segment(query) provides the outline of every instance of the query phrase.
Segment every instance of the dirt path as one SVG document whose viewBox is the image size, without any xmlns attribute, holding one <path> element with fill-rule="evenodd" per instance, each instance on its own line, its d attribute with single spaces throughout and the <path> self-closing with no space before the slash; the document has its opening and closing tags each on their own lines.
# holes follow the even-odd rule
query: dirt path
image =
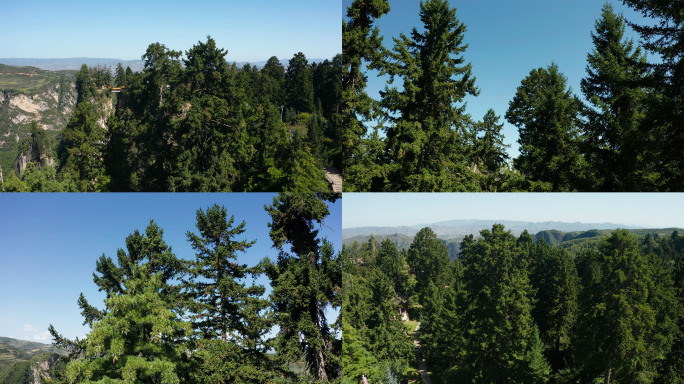
<svg viewBox="0 0 684 384">
<path fill-rule="evenodd" d="M 333 192 L 337 192 L 342 193 L 342 179 L 341 175 L 338 170 L 334 167 L 325 167 L 326 174 L 326 178 L 332 188 Z"/>
<path fill-rule="evenodd" d="M 432 384 L 428 371 L 425 359 L 420 342 L 419 336 L 420 322 L 416 328 L 414 334 L 414 338 L 413 342 L 416 349 L 416 354 L 419 361 L 419 373 L 423 384 Z"/>
</svg>

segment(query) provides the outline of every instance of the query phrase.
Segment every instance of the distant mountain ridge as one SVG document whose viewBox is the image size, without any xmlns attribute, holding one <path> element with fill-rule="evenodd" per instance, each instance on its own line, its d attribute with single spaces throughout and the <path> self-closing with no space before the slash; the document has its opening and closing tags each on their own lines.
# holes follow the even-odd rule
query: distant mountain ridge
<svg viewBox="0 0 684 384">
<path fill-rule="evenodd" d="M 128 66 L 135 72 L 141 72 L 144 68 L 144 61 L 140 60 L 125 60 L 110 58 L 91 58 L 77 57 L 75 58 L 50 58 L 46 59 L 26 58 L 0 58 L 0 64 L 4 64 L 14 66 L 30 66 L 45 70 L 57 71 L 58 70 L 79 70 L 84 63 L 89 67 L 104 66 L 108 66 L 114 69 L 120 62 L 124 68 Z M 266 64 L 267 60 L 255 62 L 249 62 L 243 61 L 235 63 L 238 68 L 241 68 L 247 64 L 261 68 Z M 311 59 L 307 58 L 308 63 L 319 63 L 327 60 L 316 58 Z M 290 59 L 279 59 L 280 63 L 287 68 Z M 228 60 L 231 65 L 234 61 Z"/>
<path fill-rule="evenodd" d="M 532 234 L 546 230 L 556 230 L 566 232 L 623 228 L 637 228 L 629 225 L 604 222 L 604 223 L 558 222 L 554 221 L 538 222 L 499 220 L 459 219 L 417 225 L 392 227 L 384 226 L 343 228 L 342 233 L 343 240 L 358 236 L 379 235 L 392 235 L 399 234 L 413 237 L 421 228 L 430 227 L 441 239 L 461 238 L 469 234 L 477 234 L 484 229 L 491 229 L 492 225 L 497 223 L 502 224 L 516 236 L 526 230 Z"/>
<path fill-rule="evenodd" d="M 608 223 L 602 224 L 611 228 L 596 229 L 595 224 L 583 224 L 593 228 L 586 230 L 563 231 L 552 228 L 548 228 L 538 231 L 527 229 L 537 242 L 544 241 L 552 246 L 557 246 L 568 249 L 588 243 L 596 242 L 610 235 L 616 228 L 624 228 L 638 237 L 653 236 L 669 236 L 676 231 L 682 233 L 684 229 L 675 227 L 661 228 L 630 228 L 620 225 Z M 362 227 L 360 228 L 351 228 L 361 231 L 372 231 L 366 233 L 354 232 L 353 237 L 343 231 L 343 243 L 347 246 L 353 246 L 354 242 L 359 245 L 367 243 L 372 235 L 378 244 L 387 238 L 400 250 L 407 250 L 411 245 L 415 236 L 399 233 L 378 233 L 383 230 L 389 232 L 393 229 L 418 231 L 413 227 Z M 460 250 L 460 243 L 469 233 L 479 237 L 480 229 L 472 227 L 473 232 L 456 234 L 450 231 L 448 237 L 441 236 L 437 232 L 437 237 L 443 242 L 447 249 L 450 259 L 458 257 Z M 567 225 L 571 227 L 580 223 L 547 222 L 538 224 L 554 225 L 562 227 Z M 524 231 L 519 229 L 510 231 L 517 236 Z M 415 226 L 422 228 L 426 226 L 430 227 L 436 232 L 435 227 L 428 225 Z M 505 225 L 506 221 L 491 221 L 491 223 L 500 223 Z M 491 229 L 491 224 L 487 227 L 482 229 Z M 506 225 L 505 230 L 511 230 Z M 482 222 L 489 223 L 489 221 L 483 220 Z M 380 231 L 371 232 L 375 229 Z"/>
</svg>

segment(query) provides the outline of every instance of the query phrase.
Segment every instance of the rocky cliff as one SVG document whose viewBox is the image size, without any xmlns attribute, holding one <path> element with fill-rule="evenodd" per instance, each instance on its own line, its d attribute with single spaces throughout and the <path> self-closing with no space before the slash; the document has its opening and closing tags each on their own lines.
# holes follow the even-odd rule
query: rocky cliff
<svg viewBox="0 0 684 384">
<path fill-rule="evenodd" d="M 54 353 L 47 356 L 44 360 L 40 361 L 33 362 L 31 365 L 31 384 L 42 384 L 42 378 L 51 378 L 50 372 L 52 367 L 59 358 L 59 355 Z"/>
<path fill-rule="evenodd" d="M 73 111 L 76 101 L 76 93 L 73 73 L 44 71 L 28 67 L 12 67 L 0 65 L 0 164 L 4 170 L 10 170 L 14 168 L 17 155 L 16 151 L 19 141 L 30 134 L 30 126 L 33 121 L 37 122 L 39 127 L 54 136 L 64 128 Z"/>
</svg>

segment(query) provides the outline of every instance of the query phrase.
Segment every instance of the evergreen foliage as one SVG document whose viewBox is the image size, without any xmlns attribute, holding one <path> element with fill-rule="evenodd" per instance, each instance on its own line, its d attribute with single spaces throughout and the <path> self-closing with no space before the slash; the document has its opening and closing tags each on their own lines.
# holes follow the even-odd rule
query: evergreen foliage
<svg viewBox="0 0 684 384">
<path fill-rule="evenodd" d="M 245 264 L 237 263 L 238 252 L 243 252 L 253 245 L 255 241 L 237 240 L 233 239 L 244 232 L 245 222 L 234 226 L 234 216 L 228 217 L 226 208 L 215 205 L 205 210 L 197 210 L 197 227 L 199 234 L 187 232 L 188 240 L 197 253 L 195 261 L 190 262 L 189 270 L 191 277 L 187 290 L 192 300 L 188 308 L 192 311 L 193 327 L 196 331 L 197 345 L 192 357 L 190 376 L 194 382 L 227 382 L 242 383 L 267 382 L 271 375 L 267 353 L 268 344 L 264 338 L 272 326 L 266 311 L 270 303 L 260 297 L 264 294 L 265 288 L 259 285 L 247 286 L 243 280 L 249 275 L 255 276 L 261 273 L 260 267 L 249 267 Z"/>
<path fill-rule="evenodd" d="M 588 55 L 587 76 L 581 81 L 582 92 L 591 105 L 583 111 L 586 118 L 585 128 L 589 167 L 595 174 L 596 189 L 607 191 L 639 190 L 650 187 L 644 184 L 650 177 L 649 172 L 653 172 L 642 155 L 650 135 L 642 132 L 641 123 L 646 112 L 646 90 L 642 88 L 646 74 L 645 64 L 645 56 L 631 40 L 623 41 L 625 26 L 622 16 L 614 13 L 612 6 L 607 4 L 603 6 L 601 18 L 595 24 L 596 32 L 591 34 L 595 49 Z"/>
<path fill-rule="evenodd" d="M 681 1 L 622 0 L 650 20 L 640 24 L 626 21 L 606 3 L 591 35 L 595 47 L 587 56 L 587 76 L 580 82 L 586 105 L 567 88 L 567 81 L 555 64 L 534 69 L 522 81 L 504 116 L 519 129 L 520 155 L 509 164 L 495 112 L 490 110 L 481 122 L 472 121 L 465 108 L 464 97 L 478 93 L 471 67 L 464 55 L 467 45 L 463 44 L 466 25 L 460 22 L 446 0 L 425 0 L 420 3 L 421 26 L 413 28 L 411 35 L 399 34 L 392 49 L 383 45 L 380 32 L 374 24 L 378 18 L 390 11 L 388 1 L 358 0 L 352 2 L 343 21 L 343 49 L 344 53 L 342 157 L 346 191 L 681 191 L 684 187 L 683 162 L 680 149 L 684 144 L 684 80 Z M 365 92 L 366 70 L 376 70 L 378 76 L 389 75 L 380 100 L 373 100 Z M 642 36 L 638 44 L 624 38 L 626 23 Z"/>
<path fill-rule="evenodd" d="M 680 10 L 684 7 L 681 0 L 667 1 L 645 0 L 623 0 L 622 2 L 648 18 L 652 19 L 652 23 L 639 24 L 627 22 L 641 36 L 644 48 L 661 59 L 647 64 L 655 72 L 648 79 L 649 85 L 655 88 L 656 94 L 648 102 L 649 110 L 644 127 L 648 127 L 653 136 L 653 140 L 649 148 L 658 160 L 653 165 L 658 173 L 652 176 L 658 184 L 658 190 L 680 191 L 684 190 L 684 163 L 680 149 L 684 143 L 684 81 L 684 19 Z"/>
<path fill-rule="evenodd" d="M 101 291 L 106 292 L 105 309 L 99 310 L 88 303 L 82 294 L 78 301 L 85 323 L 92 328 L 85 340 L 67 341 L 51 326 L 50 330 L 57 345 L 67 347 L 71 352 L 71 362 L 66 366 L 63 379 L 65 383 L 97 382 L 179 383 L 184 355 L 184 341 L 191 333 L 191 324 L 181 318 L 183 314 L 178 306 L 179 290 L 170 283 L 182 269 L 182 265 L 163 240 L 163 231 L 152 221 L 142 236 L 137 230 L 126 238 L 127 252 L 119 248 L 117 253 L 118 263 L 103 255 L 98 259 L 94 281 Z"/>
<path fill-rule="evenodd" d="M 355 0 L 347 10 L 348 21 L 342 20 L 343 69 L 342 74 L 342 134 L 341 141 L 343 166 L 341 170 L 346 180 L 346 190 L 371 190 L 370 179 L 383 179 L 375 172 L 379 170 L 379 159 L 369 155 L 366 149 L 369 145 L 363 142 L 366 131 L 363 121 L 371 118 L 373 101 L 365 91 L 366 83 L 366 77 L 363 70 L 364 65 L 371 67 L 376 66 L 382 57 L 382 39 L 379 35 L 379 30 L 373 25 L 376 19 L 389 12 L 390 8 L 388 0 Z"/>
<path fill-rule="evenodd" d="M 544 383 L 550 370 L 543 356 L 543 349 L 537 327 L 532 318 L 532 311 L 534 304 L 533 292 L 528 273 L 528 263 L 514 236 L 504 230 L 503 225 L 494 225 L 491 231 L 485 230 L 481 232 L 482 238 L 474 242 L 472 235 L 464 240 L 461 249 L 461 257 L 464 265 L 463 280 L 465 295 L 464 299 L 463 330 L 465 343 L 461 366 L 453 371 L 453 375 L 469 382 Z"/>
<path fill-rule="evenodd" d="M 465 96 L 478 94 L 470 63 L 466 64 L 463 54 L 467 47 L 463 42 L 466 26 L 457 19 L 456 10 L 451 8 L 446 0 L 429 0 L 421 3 L 420 18 L 424 28 L 422 33 L 413 27 L 410 38 L 402 33 L 399 39 L 394 38 L 395 44 L 388 61 L 383 64 L 382 73 L 390 74 L 390 83 L 398 76 L 403 82 L 403 90 L 388 87 L 381 93 L 384 116 L 391 124 L 386 130 L 387 138 L 386 142 L 390 173 L 388 190 L 440 191 L 456 191 L 474 188 L 465 155 L 464 140 L 468 125 L 463 100 Z"/>
<path fill-rule="evenodd" d="M 581 103 L 566 87 L 567 80 L 559 71 L 557 65 L 553 64 L 546 68 L 533 69 L 527 77 L 523 79 L 506 113 L 506 119 L 512 124 L 519 128 L 520 136 L 521 154 L 514 162 L 515 167 L 530 180 L 548 183 L 548 188 L 557 191 L 571 191 L 581 189 L 585 182 L 583 178 L 586 167 L 584 159 L 579 151 L 580 134 L 579 129 L 578 113 Z"/>
<path fill-rule="evenodd" d="M 316 238 L 319 231 L 313 228 L 315 223 L 322 224 L 329 213 L 325 201 L 334 201 L 339 197 L 333 194 L 295 193 L 282 193 L 273 199 L 273 204 L 266 208 L 273 221 L 269 224 L 271 237 L 274 246 L 280 250 L 277 263 L 265 259 L 266 274 L 270 278 L 273 289 L 270 296 L 274 311 L 274 321 L 280 328 L 280 332 L 274 341 L 274 345 L 279 361 L 283 363 L 294 363 L 304 359 L 307 372 L 317 380 L 331 380 L 340 375 L 341 368 L 339 358 L 341 343 L 335 336 L 324 315 L 326 306 L 338 307 L 340 303 L 339 292 L 342 283 L 339 255 L 334 255 L 332 246 L 326 239 L 320 240 Z M 285 248 L 286 243 L 290 249 Z"/>
<path fill-rule="evenodd" d="M 139 74 L 118 66 L 113 77 L 109 68 L 88 68 L 85 64 L 76 75 L 77 106 L 58 144 L 59 161 L 54 183 L 23 180 L 20 174 L 18 183 L 8 174 L 3 190 L 140 191 L 328 191 L 329 187 L 323 169 L 330 166 L 341 167 L 340 136 L 341 55 L 321 63 L 310 64 L 302 53 L 295 54 L 286 70 L 275 57 L 271 57 L 262 70 L 247 64 L 241 70 L 226 61 L 227 50 L 219 48 L 209 35 L 206 41 L 200 41 L 183 54 L 158 43 L 150 44 L 143 56 L 144 68 Z M 31 177 L 44 177 L 42 172 Z M 48 154 L 53 147 L 45 147 Z"/>
<path fill-rule="evenodd" d="M 619 382 L 652 383 L 656 375 L 656 364 L 671 347 L 676 330 L 675 294 L 670 277 L 662 270 L 661 263 L 652 255 L 641 253 L 636 239 L 625 230 L 618 230 L 600 244 L 597 251 L 589 256 L 593 266 L 591 275 L 587 276 L 588 282 L 582 291 L 580 313 L 577 328 L 583 335 L 578 346 L 577 355 L 582 367 L 581 373 L 587 377 L 602 375 L 606 384 L 613 380 Z"/>
<path fill-rule="evenodd" d="M 439 288 L 449 286 L 452 282 L 449 275 L 449 261 L 447 249 L 443 242 L 439 240 L 431 228 L 427 227 L 420 230 L 416 235 L 413 242 L 408 250 L 407 261 L 412 273 L 414 274 L 417 282 L 414 289 L 421 302 L 425 301 L 428 290 L 428 285 L 432 284 Z"/>
<path fill-rule="evenodd" d="M 404 377 L 414 351 L 410 339 L 406 333 L 400 314 L 408 298 L 393 288 L 400 282 L 391 278 L 403 269 L 404 260 L 392 242 L 386 240 L 380 245 L 372 238 L 360 247 L 356 242 L 350 247 L 344 247 L 342 254 L 343 276 L 342 305 L 341 315 L 343 335 L 342 368 L 342 383 L 358 383 L 363 374 L 370 382 L 387 382 L 391 377 Z"/>
<path fill-rule="evenodd" d="M 340 361 L 341 342 L 325 317 L 326 306 L 339 307 L 340 273 L 339 257 L 334 255 L 332 245 L 325 239 L 319 240 L 313 222 L 322 223 L 329 212 L 325 201 L 335 201 L 336 195 L 289 194 L 279 196 L 267 210 L 272 215 L 271 236 L 282 248 L 286 242 L 302 253 L 297 259 L 281 249 L 277 264 L 268 260 L 251 267 L 244 263 L 240 255 L 255 243 L 242 238 L 246 223 L 236 223 L 225 207 L 214 205 L 196 213 L 197 233 L 187 231 L 187 239 L 197 255 L 191 260 L 178 259 L 163 239 L 163 231 L 152 220 L 143 234 L 136 230 L 125 239 L 126 247 L 117 251 L 116 261 L 104 255 L 97 260 L 93 281 L 106 296 L 103 309 L 96 308 L 81 294 L 77 301 L 85 322 L 91 329 L 85 339 L 68 340 L 50 326 L 55 346 L 66 350 L 67 356 L 60 359 L 48 383 L 217 383 L 257 384 L 288 383 L 307 381 L 337 382 L 341 370 Z M 265 297 L 265 287 L 246 282 L 264 273 L 264 267 L 273 280 L 272 302 Z M 303 228 L 309 228 L 308 234 L 299 235 Z M 271 338 L 274 329 L 278 334 Z"/>
<path fill-rule="evenodd" d="M 411 322 L 404 318 L 407 331 L 419 319 L 419 337 L 432 381 L 436 383 L 611 383 L 681 383 L 683 363 L 681 349 L 683 316 L 681 309 L 684 275 L 684 237 L 675 232 L 667 236 L 637 235 L 621 229 L 595 237 L 573 232 L 566 242 L 586 246 L 566 249 L 560 241 L 551 246 L 538 234 L 537 239 L 526 231 L 517 238 L 497 223 L 489 230 L 481 231 L 479 239 L 471 235 L 464 238 L 457 259 L 441 265 L 442 276 L 428 275 L 417 269 L 401 267 L 406 294 L 393 291 L 384 271 L 397 272 L 396 265 L 404 263 L 400 252 L 398 263 L 389 239 L 380 246 L 372 235 L 367 243 L 346 245 L 343 249 L 342 260 L 344 281 L 342 317 L 343 335 L 343 382 L 354 383 L 364 374 L 375 382 L 386 382 L 391 379 L 412 380 L 411 369 L 387 371 L 386 367 L 400 367 L 403 343 L 409 335 L 394 327 L 395 317 L 406 303 Z M 426 227 L 407 255 L 408 261 L 437 247 L 427 239 L 432 231 Z M 393 296 L 393 300 L 384 303 L 380 298 Z M 439 281 L 448 278 L 449 285 Z"/>
</svg>

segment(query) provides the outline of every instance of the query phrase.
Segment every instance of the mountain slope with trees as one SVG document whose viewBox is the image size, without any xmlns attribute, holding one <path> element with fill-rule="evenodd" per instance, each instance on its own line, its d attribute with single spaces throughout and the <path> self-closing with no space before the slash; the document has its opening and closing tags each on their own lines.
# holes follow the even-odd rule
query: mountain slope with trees
<svg viewBox="0 0 684 384">
<path fill-rule="evenodd" d="M 83 65 L 76 75 L 77 105 L 66 126 L 49 150 L 56 152 L 54 167 L 29 159 L 27 169 L 17 173 L 6 170 L 2 189 L 6 191 L 34 191 L 51 190 L 76 191 L 329 191 L 323 169 L 327 167 L 341 168 L 339 115 L 341 56 L 311 64 L 302 53 L 295 54 L 285 67 L 274 56 L 260 69 L 247 63 L 241 69 L 225 60 L 227 51 L 218 47 L 210 36 L 184 52 L 171 50 L 159 43 L 151 44 L 143 56 L 144 68 L 141 73 L 118 65 L 112 73 L 109 67 L 90 67 Z"/>
</svg>

